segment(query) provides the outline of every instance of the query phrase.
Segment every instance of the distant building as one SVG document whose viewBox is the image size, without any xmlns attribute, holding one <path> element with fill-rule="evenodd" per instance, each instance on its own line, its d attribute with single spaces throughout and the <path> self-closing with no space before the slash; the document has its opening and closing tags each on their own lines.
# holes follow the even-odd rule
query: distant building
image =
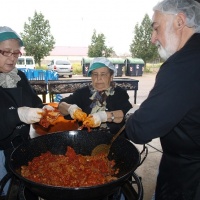
<svg viewBox="0 0 200 200">
<path fill-rule="evenodd" d="M 45 57 L 41 62 L 43 64 L 47 64 L 53 59 L 59 59 L 66 58 L 72 63 L 77 62 L 81 62 L 82 58 L 88 56 L 88 47 L 79 47 L 61 46 L 55 46 L 53 50 L 51 51 L 49 56 Z M 25 52 L 23 48 L 22 49 L 22 54 L 25 55 Z"/>
<path fill-rule="evenodd" d="M 61 46 L 55 46 L 53 50 L 50 52 L 50 56 L 45 57 L 44 61 L 46 62 L 46 61 L 48 62 L 53 59 L 58 59 L 64 58 L 70 60 L 70 62 L 74 63 L 75 62 L 79 62 L 83 59 L 82 58 L 87 56 L 88 54 L 88 47 L 77 47 Z"/>
</svg>

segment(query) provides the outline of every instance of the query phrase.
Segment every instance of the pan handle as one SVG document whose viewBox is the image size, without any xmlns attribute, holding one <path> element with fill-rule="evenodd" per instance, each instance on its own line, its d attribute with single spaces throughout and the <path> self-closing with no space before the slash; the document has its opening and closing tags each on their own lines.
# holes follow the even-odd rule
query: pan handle
<svg viewBox="0 0 200 200">
<path fill-rule="evenodd" d="M 127 194 L 126 199 L 129 200 L 143 200 L 144 191 L 143 190 L 143 186 L 141 180 L 141 179 L 137 174 L 133 173 L 130 178 L 129 181 L 124 183 L 121 189 L 124 194 Z M 133 186 L 133 185 L 137 185 L 137 192 Z"/>
<path fill-rule="evenodd" d="M 144 144 L 143 143 L 143 148 L 141 152 L 140 153 L 141 156 L 144 152 L 144 155 L 142 159 L 138 165 L 138 167 L 143 163 L 146 158 L 148 154 L 148 149 L 146 145 Z"/>
<path fill-rule="evenodd" d="M 23 182 L 21 180 L 20 183 L 18 196 L 19 200 L 26 200 L 24 194 L 25 187 Z"/>
<path fill-rule="evenodd" d="M 0 183 L 0 197 L 2 195 L 3 191 L 4 188 L 6 184 L 9 180 L 10 179 L 12 178 L 13 174 L 12 172 L 8 172 L 1 180 Z"/>
<path fill-rule="evenodd" d="M 132 181 L 132 184 L 136 183 L 138 188 L 138 200 L 143 200 L 144 191 L 143 190 L 143 186 L 141 180 L 141 179 L 137 174 L 133 173 L 132 176 L 133 178 L 134 176 L 135 181 Z"/>
</svg>

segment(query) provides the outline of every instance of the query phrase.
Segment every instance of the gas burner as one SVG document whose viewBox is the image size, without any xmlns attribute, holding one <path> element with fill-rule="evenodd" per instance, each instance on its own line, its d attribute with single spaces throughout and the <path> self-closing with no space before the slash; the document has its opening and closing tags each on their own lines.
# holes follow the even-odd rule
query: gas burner
<svg viewBox="0 0 200 200">
<path fill-rule="evenodd" d="M 142 183 L 140 177 L 136 176 L 138 175 L 134 173 L 133 174 L 129 179 L 130 180 L 125 181 L 122 186 L 118 188 L 118 189 L 115 193 L 103 198 L 97 200 L 120 200 L 120 199 L 121 194 L 123 194 L 126 200 L 142 200 L 143 198 L 143 188 Z M 46 200 L 48 199 L 43 199 L 34 194 L 34 193 L 27 188 L 25 188 L 23 184 L 20 181 L 20 180 L 13 176 L 10 187 L 6 200 Z"/>
</svg>

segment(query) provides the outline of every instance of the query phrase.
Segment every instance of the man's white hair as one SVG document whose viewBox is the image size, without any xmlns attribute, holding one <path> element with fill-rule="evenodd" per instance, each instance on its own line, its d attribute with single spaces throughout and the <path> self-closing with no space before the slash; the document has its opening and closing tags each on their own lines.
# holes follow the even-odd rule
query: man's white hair
<svg viewBox="0 0 200 200">
<path fill-rule="evenodd" d="M 191 28 L 194 28 L 195 32 L 196 32 L 200 33 L 200 3 L 196 2 L 198 1 L 190 0 L 164 0 L 160 2 L 152 9 L 155 11 L 159 11 L 166 14 L 175 14 L 175 15 L 181 12 L 185 14 L 187 21 L 186 20 L 186 25 Z"/>
</svg>

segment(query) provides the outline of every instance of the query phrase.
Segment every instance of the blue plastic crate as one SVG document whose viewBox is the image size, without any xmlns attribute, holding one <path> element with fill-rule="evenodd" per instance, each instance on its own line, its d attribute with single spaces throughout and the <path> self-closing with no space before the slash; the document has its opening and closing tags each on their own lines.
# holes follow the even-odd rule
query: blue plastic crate
<svg viewBox="0 0 200 200">
<path fill-rule="evenodd" d="M 41 70 L 31 69 L 22 70 L 25 72 L 25 73 L 29 81 L 30 80 L 45 80 L 47 82 L 49 80 L 58 80 L 58 76 L 57 72 L 49 70 Z"/>
<path fill-rule="evenodd" d="M 58 80 L 58 76 L 57 72 L 49 70 L 47 70 L 46 73 L 46 80 Z"/>
<path fill-rule="evenodd" d="M 25 68 L 16 68 L 19 70 L 25 73 L 26 77 L 27 75 L 27 69 Z"/>
<path fill-rule="evenodd" d="M 59 101 L 63 98 L 61 94 L 56 94 L 54 100 L 54 102 L 61 102 Z"/>
<path fill-rule="evenodd" d="M 33 73 L 33 80 L 46 80 L 46 71 L 44 70 L 34 70 Z"/>
<path fill-rule="evenodd" d="M 30 80 L 34 80 L 34 78 L 33 71 L 34 73 L 33 69 L 27 69 L 27 71 L 26 75 L 29 81 Z"/>
</svg>

